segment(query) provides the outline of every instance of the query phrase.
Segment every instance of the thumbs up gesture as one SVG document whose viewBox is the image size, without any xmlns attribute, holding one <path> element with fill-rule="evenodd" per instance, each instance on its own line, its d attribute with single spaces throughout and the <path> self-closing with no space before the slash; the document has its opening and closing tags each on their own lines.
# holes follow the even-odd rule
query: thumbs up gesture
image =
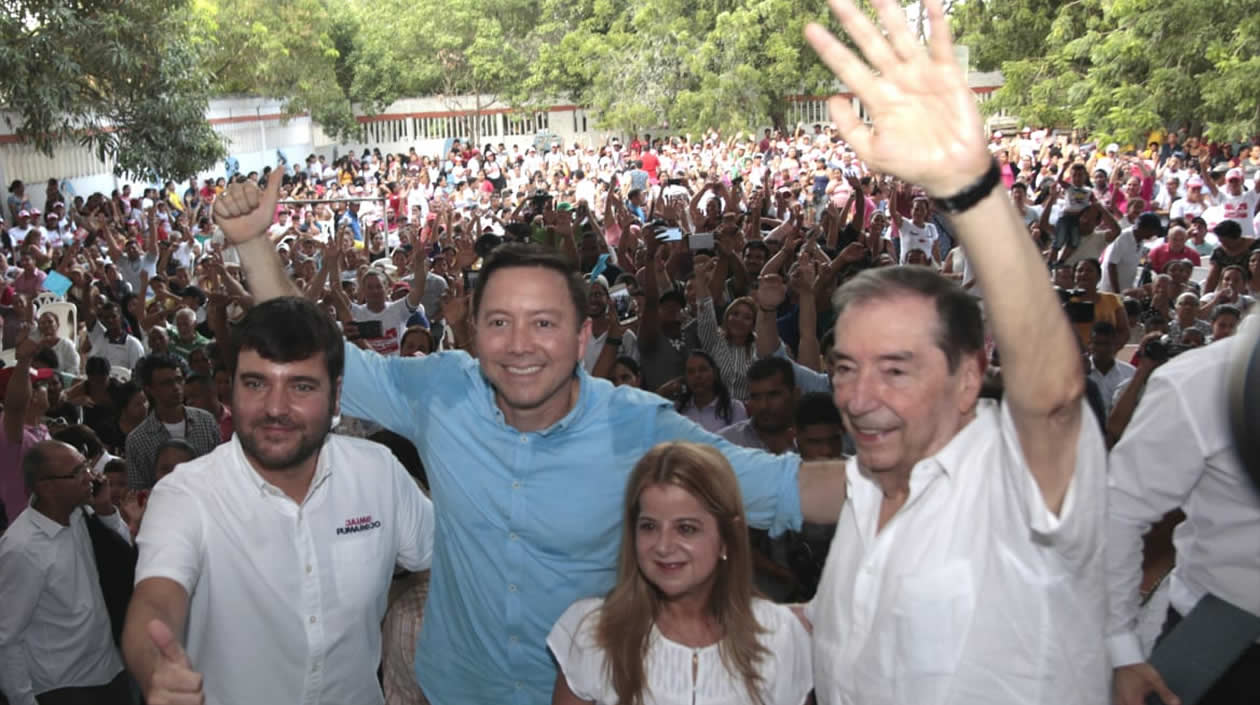
<svg viewBox="0 0 1260 705">
<path fill-rule="evenodd" d="M 145 701 L 150 705 L 199 705 L 205 702 L 202 675 L 194 670 L 185 652 L 167 625 L 159 620 L 150 621 L 147 629 L 149 636 L 159 653 Z"/>
<path fill-rule="evenodd" d="M 231 244 L 240 245 L 265 233 L 273 221 L 284 175 L 284 169 L 275 169 L 270 174 L 264 190 L 249 182 L 233 183 L 215 202 L 213 209 L 214 220 Z"/>
</svg>

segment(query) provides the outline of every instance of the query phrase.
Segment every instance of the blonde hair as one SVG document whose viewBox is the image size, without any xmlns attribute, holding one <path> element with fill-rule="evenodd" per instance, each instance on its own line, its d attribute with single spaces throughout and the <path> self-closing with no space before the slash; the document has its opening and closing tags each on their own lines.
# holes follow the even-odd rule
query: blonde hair
<svg viewBox="0 0 1260 705">
<path fill-rule="evenodd" d="M 628 480 L 624 499 L 622 538 L 618 561 L 618 583 L 607 596 L 599 614 L 594 638 L 606 655 L 606 672 L 621 705 L 642 705 L 646 681 L 644 664 L 650 642 L 651 629 L 666 597 L 645 578 L 638 564 L 636 541 L 641 495 L 649 486 L 670 485 L 687 490 L 717 521 L 718 532 L 726 550 L 726 559 L 718 562 L 707 608 L 723 633 L 718 646 L 722 661 L 731 672 L 741 676 L 753 702 L 762 703 L 761 691 L 762 679 L 757 666 L 768 653 L 757 637 L 766 630 L 757 622 L 751 605 L 754 597 L 752 559 L 739 485 L 730 464 L 718 450 L 695 443 L 671 442 L 656 445 L 637 463 Z"/>
<path fill-rule="evenodd" d="M 744 305 L 750 307 L 755 322 L 758 312 L 758 308 L 753 298 L 749 296 L 743 296 L 737 298 L 730 302 L 723 313 L 722 323 L 725 334 L 725 326 L 727 320 L 730 316 L 733 309 L 738 305 Z M 755 337 L 753 332 L 750 331 L 748 338 L 744 345 L 749 346 L 753 345 Z M 726 334 L 729 343 L 730 342 L 729 333 Z"/>
</svg>

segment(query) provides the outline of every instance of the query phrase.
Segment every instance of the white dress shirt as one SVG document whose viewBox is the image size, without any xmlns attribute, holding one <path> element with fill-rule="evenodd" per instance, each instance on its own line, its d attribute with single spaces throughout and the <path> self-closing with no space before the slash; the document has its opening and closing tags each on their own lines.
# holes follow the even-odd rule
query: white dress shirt
<svg viewBox="0 0 1260 705">
<path fill-rule="evenodd" d="M 1098 385 L 1104 404 L 1105 415 L 1109 416 L 1113 410 L 1115 401 L 1118 397 L 1118 391 L 1132 379 L 1136 372 L 1136 368 L 1131 364 L 1117 359 L 1113 361 L 1112 367 L 1105 373 L 1101 372 L 1098 368 L 1094 366 L 1091 357 L 1091 368 L 1088 376 Z"/>
<path fill-rule="evenodd" d="M 109 683 L 124 667 L 114 643 L 109 618 L 100 585 L 92 543 L 82 511 L 72 512 L 69 526 L 62 525 L 28 505 L 0 537 L 0 688 L 12 705 L 31 705 L 38 694 L 59 688 L 101 686 Z M 130 543 L 130 532 L 117 511 L 101 520 Z"/>
<path fill-rule="evenodd" d="M 330 434 L 320 452 L 315 476 L 305 499 L 300 505 L 261 478 L 246 459 L 237 436 L 205 456 L 182 465 L 153 489 L 139 537 L 140 556 L 135 580 L 164 577 L 181 584 L 190 596 L 186 649 L 193 667 L 204 675 L 206 702 L 210 705 L 245 703 L 368 704 L 384 702 L 376 674 L 381 652 L 381 625 L 395 562 L 414 572 L 430 567 L 435 522 L 431 504 L 387 448 L 373 442 Z"/>
<path fill-rule="evenodd" d="M 980 400 L 973 420 L 934 456 L 921 461 L 912 469 L 909 498 L 883 528 L 876 531 L 883 496 L 879 486 L 851 459 L 847 466 L 848 490 L 817 595 L 807 609 L 814 628 L 815 690 L 822 705 L 1106 705 L 1109 694 L 1109 675 L 1100 625 L 1106 611 L 1102 550 L 1106 458 L 1101 435 L 1084 401 L 1073 477 L 1058 517 L 1048 509 L 1025 461 L 1009 410 L 993 401 Z"/>
<path fill-rule="evenodd" d="M 1181 507 L 1187 518 L 1173 530 L 1177 561 L 1169 580 L 1170 605 L 1184 616 L 1209 592 L 1255 615 L 1260 613 L 1260 501 L 1237 456 L 1228 418 L 1228 391 L 1231 354 L 1244 336 L 1238 336 L 1181 354 L 1151 374 L 1140 403 L 1120 442 L 1111 451 L 1108 495 L 1107 544 L 1107 573 L 1109 600 L 1107 643 L 1113 667 L 1144 661 L 1136 630 L 1142 557 L 1142 534 L 1168 511 Z"/>
</svg>

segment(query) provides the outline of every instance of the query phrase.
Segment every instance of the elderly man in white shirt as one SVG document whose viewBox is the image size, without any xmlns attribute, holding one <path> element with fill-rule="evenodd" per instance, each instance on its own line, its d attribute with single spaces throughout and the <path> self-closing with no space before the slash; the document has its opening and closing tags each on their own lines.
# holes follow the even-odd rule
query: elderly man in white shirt
<svg viewBox="0 0 1260 705">
<path fill-rule="evenodd" d="M 806 28 L 809 41 L 866 108 L 874 127 L 867 127 L 846 100 L 832 100 L 831 113 L 842 135 L 872 170 L 921 185 L 951 219 L 984 291 L 1003 291 L 984 307 L 1003 362 L 1004 398 L 1000 403 L 977 399 L 983 377 L 984 329 L 977 302 L 953 283 L 926 267 L 868 269 L 837 292 L 834 348 L 828 352 L 836 401 L 858 450 L 847 466 L 848 490 L 817 595 L 805 610 L 813 625 L 816 694 L 823 705 L 1043 705 L 1107 703 L 1109 673 L 1099 624 L 1106 614 L 1101 543 L 1106 461 L 1102 437 L 1084 402 L 1085 377 L 1077 341 L 1064 316 L 1044 316 L 1058 305 L 1040 256 L 1002 188 L 997 165 L 985 147 L 981 119 L 956 61 L 940 0 L 925 1 L 932 30 L 924 49 L 894 3 L 880 4 L 886 37 L 848 0 L 831 3 L 851 38 L 873 63 L 873 71 L 818 25 Z"/>
<path fill-rule="evenodd" d="M 1166 631 L 1209 593 L 1255 615 L 1260 613 L 1260 495 L 1239 461 L 1228 417 L 1231 362 L 1240 346 L 1252 343 L 1249 335 L 1235 335 L 1222 342 L 1184 353 L 1156 370 L 1150 377 L 1134 416 L 1110 454 L 1106 554 L 1109 605 L 1106 625 L 1107 645 L 1115 675 L 1115 705 L 1143 705 L 1148 694 L 1157 693 L 1167 704 L 1175 701 L 1159 674 L 1147 661 L 1138 639 L 1139 587 L 1142 571 L 1142 537 L 1153 523 L 1179 507 L 1187 517 L 1174 531 L 1176 563 L 1169 580 L 1169 612 Z M 1255 644 L 1199 702 L 1203 705 L 1254 703 L 1260 690 L 1260 644 Z M 1243 326 L 1260 324 L 1253 316 Z"/>
<path fill-rule="evenodd" d="M 88 462 L 75 448 L 54 440 L 34 445 L 21 462 L 24 478 L 33 495 L 30 505 L 20 513 L 0 539 L 0 690 L 12 705 L 91 703 L 102 705 L 125 705 L 131 700 L 120 654 L 113 641 L 109 617 L 100 584 L 92 542 L 87 526 L 86 504 L 90 504 L 102 523 L 130 544 L 131 534 L 111 501 L 107 486 L 94 495 Z"/>
<path fill-rule="evenodd" d="M 237 430 L 232 440 L 206 456 L 182 465 L 157 485 L 149 501 L 138 541 L 137 583 L 124 634 L 124 654 L 149 702 L 193 701 L 202 696 L 209 705 L 244 703 L 383 703 L 376 675 L 382 647 L 380 627 L 395 563 L 415 572 L 430 567 L 435 521 L 430 502 L 385 446 L 328 432 L 338 407 L 344 355 L 341 335 L 328 315 L 301 298 L 278 298 L 252 308 L 242 321 L 233 382 L 232 411 Z"/>
</svg>

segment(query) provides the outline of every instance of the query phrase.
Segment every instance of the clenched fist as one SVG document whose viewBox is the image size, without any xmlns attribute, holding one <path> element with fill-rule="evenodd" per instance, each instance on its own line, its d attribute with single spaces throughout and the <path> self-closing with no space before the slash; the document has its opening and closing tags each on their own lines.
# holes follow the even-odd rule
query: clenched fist
<svg viewBox="0 0 1260 705">
<path fill-rule="evenodd" d="M 214 203 L 213 212 L 215 222 L 222 230 L 227 241 L 235 245 L 240 245 L 264 234 L 273 222 L 284 173 L 282 167 L 271 171 L 264 190 L 249 182 L 232 184 Z"/>
</svg>

